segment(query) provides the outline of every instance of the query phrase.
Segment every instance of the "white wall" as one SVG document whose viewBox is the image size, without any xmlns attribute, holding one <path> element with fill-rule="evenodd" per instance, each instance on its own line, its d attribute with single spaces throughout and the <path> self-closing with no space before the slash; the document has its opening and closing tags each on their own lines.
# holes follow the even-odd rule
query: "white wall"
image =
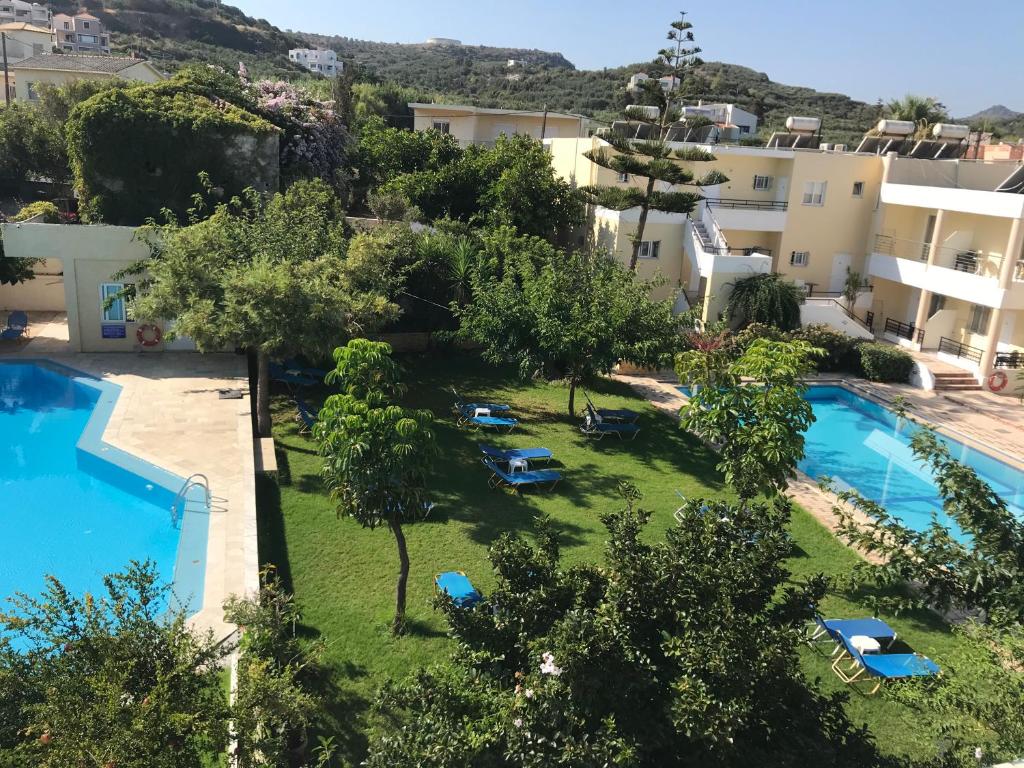
<svg viewBox="0 0 1024 768">
<path fill-rule="evenodd" d="M 35 278 L 16 285 L 0 285 L 0 310 L 49 311 L 63 312 L 65 308 L 65 292 L 61 261 L 57 259 L 50 259 L 34 267 Z"/>
</svg>

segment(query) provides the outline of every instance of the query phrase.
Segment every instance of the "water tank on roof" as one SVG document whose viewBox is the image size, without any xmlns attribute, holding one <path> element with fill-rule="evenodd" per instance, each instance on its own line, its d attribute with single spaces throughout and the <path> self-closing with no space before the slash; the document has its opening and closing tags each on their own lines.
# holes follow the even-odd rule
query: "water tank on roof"
<svg viewBox="0 0 1024 768">
<path fill-rule="evenodd" d="M 883 135 L 890 136 L 907 136 L 914 133 L 916 129 L 916 125 L 913 121 L 886 119 L 880 119 L 876 127 L 877 132 Z"/>
<path fill-rule="evenodd" d="M 821 122 L 820 118 L 812 117 L 789 116 L 785 123 L 787 130 L 797 132 L 806 132 L 811 133 L 815 132 L 820 128 Z"/>
<path fill-rule="evenodd" d="M 932 133 L 934 138 L 948 139 L 953 140 L 961 140 L 967 138 L 970 132 L 969 126 L 943 123 L 937 123 L 933 126 Z"/>
</svg>

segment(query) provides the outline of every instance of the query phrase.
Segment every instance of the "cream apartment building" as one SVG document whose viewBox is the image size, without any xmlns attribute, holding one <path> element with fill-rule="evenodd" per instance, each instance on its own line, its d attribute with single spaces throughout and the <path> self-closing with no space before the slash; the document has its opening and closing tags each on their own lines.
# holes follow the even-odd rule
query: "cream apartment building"
<svg viewBox="0 0 1024 768">
<path fill-rule="evenodd" d="M 491 144 L 500 136 L 523 134 L 539 139 L 562 137 L 578 137 L 582 134 L 584 118 L 578 115 L 553 112 L 492 109 L 471 106 L 417 103 L 409 103 L 409 107 L 414 112 L 414 129 L 418 131 L 435 130 L 452 135 L 463 146 L 474 144 Z"/>
<path fill-rule="evenodd" d="M 730 180 L 701 190 L 705 198 L 689 216 L 651 212 L 641 244 L 638 274 L 665 278 L 659 296 L 676 296 L 679 309 L 699 303 L 704 321 L 720 318 L 734 280 L 750 274 L 777 272 L 806 287 L 809 297 L 804 309 L 804 322 L 824 322 L 858 337 L 882 336 L 973 372 L 982 382 L 997 368 L 1024 367 L 1024 271 L 1022 249 L 1024 206 L 1024 175 L 1020 163 L 922 159 L 889 153 L 718 145 L 705 147 L 715 161 L 689 164 L 697 177 L 716 168 Z M 600 137 L 546 140 L 556 173 L 576 185 L 629 186 L 647 183 L 590 163 L 583 152 L 609 146 Z M 630 257 L 639 210 L 617 211 L 593 208 L 584 237 L 624 262 Z M 862 275 L 869 288 L 860 292 L 853 308 L 841 296 L 849 269 Z"/>
</svg>

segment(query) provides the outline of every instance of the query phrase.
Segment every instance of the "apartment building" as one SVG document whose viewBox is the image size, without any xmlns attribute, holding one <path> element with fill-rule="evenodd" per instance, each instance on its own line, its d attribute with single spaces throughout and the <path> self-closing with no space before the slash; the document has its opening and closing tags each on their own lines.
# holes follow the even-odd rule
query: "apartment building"
<svg viewBox="0 0 1024 768">
<path fill-rule="evenodd" d="M 50 12 L 46 4 L 32 3 L 23 0 L 0 0 L 0 24 L 21 22 L 48 29 L 50 28 Z"/>
<path fill-rule="evenodd" d="M 7 61 L 9 65 L 17 63 L 32 56 L 53 51 L 53 35 L 49 28 L 39 27 L 26 22 L 7 22 L 0 24 L 0 31 L 6 38 L 6 47 Z"/>
<path fill-rule="evenodd" d="M 753 135 L 757 133 L 758 121 L 757 116 L 730 103 L 711 103 L 705 104 L 699 101 L 697 105 L 686 105 L 681 108 L 682 117 L 686 118 L 698 116 L 707 118 L 718 127 L 728 132 L 729 138 L 736 138 L 741 135 Z"/>
<path fill-rule="evenodd" d="M 414 130 L 436 130 L 454 136 L 463 147 L 472 144 L 492 144 L 499 136 L 528 135 L 535 138 L 578 137 L 582 134 L 584 117 L 577 115 L 553 112 L 492 109 L 461 105 L 410 103 L 409 108 L 414 112 Z"/>
<path fill-rule="evenodd" d="M 982 382 L 997 368 L 1024 367 L 1024 170 L 1019 162 L 968 161 L 956 158 L 963 145 L 948 135 L 924 142 L 885 134 L 869 137 L 853 152 L 820 145 L 813 127 L 772 137 L 768 147 L 706 145 L 715 161 L 689 164 L 697 178 L 713 168 L 722 172 L 729 181 L 701 190 L 705 198 L 689 216 L 651 212 L 639 251 L 638 272 L 645 279 L 659 275 L 667 279 L 658 296 L 676 296 L 679 309 L 699 303 L 704 321 L 714 321 L 722 315 L 733 281 L 749 274 L 776 272 L 807 288 L 804 322 L 824 322 L 859 337 L 879 336 L 970 371 Z M 583 152 L 609 146 L 601 137 L 547 140 L 556 173 L 576 185 L 639 186 L 647 182 L 597 166 Z M 620 211 L 595 208 L 583 237 L 625 263 L 630 259 L 639 209 Z M 861 274 L 868 287 L 860 292 L 852 308 L 842 296 L 848 270 Z M 945 126 L 947 134 L 958 135 L 959 127 Z"/>
<path fill-rule="evenodd" d="M 57 46 L 63 51 L 68 53 L 105 54 L 110 54 L 109 36 L 102 22 L 96 17 L 86 12 L 82 12 L 72 16 L 67 14 L 57 14 L 53 16 L 52 26 Z"/>
<path fill-rule="evenodd" d="M 62 86 L 74 81 L 116 78 L 151 83 L 164 79 L 164 75 L 147 61 L 128 57 L 98 55 L 70 54 L 43 54 L 30 57 L 10 67 L 15 80 L 14 98 L 23 101 L 34 101 L 38 99 L 39 87 L 44 84 Z"/>
<path fill-rule="evenodd" d="M 334 50 L 314 49 L 290 49 L 289 54 L 289 60 L 300 65 L 313 72 L 332 77 L 343 71 L 343 63 L 337 61 L 337 54 Z"/>
</svg>

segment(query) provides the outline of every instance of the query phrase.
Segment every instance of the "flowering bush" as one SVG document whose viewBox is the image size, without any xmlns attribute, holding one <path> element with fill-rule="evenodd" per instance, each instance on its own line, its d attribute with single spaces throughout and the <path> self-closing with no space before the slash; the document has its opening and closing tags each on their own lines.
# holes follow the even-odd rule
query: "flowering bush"
<svg viewBox="0 0 1024 768">
<path fill-rule="evenodd" d="M 347 170 L 350 140 L 348 130 L 339 117 L 327 104 L 314 100 L 302 90 L 285 81 L 262 80 L 249 84 L 244 69 L 240 69 L 239 76 L 248 89 L 262 116 L 281 129 L 280 156 L 282 184 L 286 185 L 297 178 L 319 177 L 329 182 L 343 197 L 347 197 L 349 186 Z"/>
</svg>

